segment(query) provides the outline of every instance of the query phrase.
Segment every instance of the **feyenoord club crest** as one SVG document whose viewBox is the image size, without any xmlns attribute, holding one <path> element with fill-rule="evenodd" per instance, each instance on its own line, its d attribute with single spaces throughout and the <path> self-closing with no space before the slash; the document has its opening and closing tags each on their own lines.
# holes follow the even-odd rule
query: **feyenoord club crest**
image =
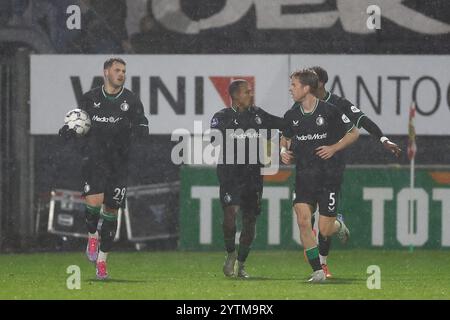
<svg viewBox="0 0 450 320">
<path fill-rule="evenodd" d="M 257 115 L 255 118 L 255 120 L 256 124 L 261 125 L 262 123 L 262 122 L 261 118 Z"/>
<path fill-rule="evenodd" d="M 322 126 L 324 123 L 324 118 L 320 115 L 319 115 L 316 120 L 316 124 L 319 126 Z"/>
<path fill-rule="evenodd" d="M 129 109 L 129 104 L 125 101 L 120 105 L 120 109 L 125 112 L 126 111 Z"/>
<path fill-rule="evenodd" d="M 232 198 L 230 194 L 228 193 L 226 193 L 224 197 L 224 202 L 227 204 L 231 202 L 232 200 Z"/>
</svg>

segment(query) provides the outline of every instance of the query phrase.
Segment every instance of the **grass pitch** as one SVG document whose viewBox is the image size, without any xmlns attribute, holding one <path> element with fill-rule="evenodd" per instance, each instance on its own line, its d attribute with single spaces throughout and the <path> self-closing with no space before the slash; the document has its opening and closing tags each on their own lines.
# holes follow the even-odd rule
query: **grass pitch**
<svg viewBox="0 0 450 320">
<path fill-rule="evenodd" d="M 323 284 L 309 284 L 305 282 L 312 271 L 300 251 L 252 251 L 247 262 L 247 271 L 254 278 L 247 280 L 225 278 L 222 273 L 222 264 L 224 260 L 224 252 L 155 252 L 111 253 L 108 262 L 110 279 L 106 281 L 96 281 L 94 265 L 88 262 L 82 253 L 52 253 L 0 255 L 0 299 L 260 299 L 436 299 L 450 299 L 450 251 L 417 250 L 412 253 L 404 251 L 360 250 L 331 251 L 328 263 L 334 278 Z M 78 265 L 81 271 L 81 290 L 69 290 L 66 285 L 67 278 L 71 275 L 65 272 L 70 265 Z M 378 265 L 381 271 L 381 289 L 368 290 L 367 285 L 368 274 L 366 269 L 371 265 Z"/>
</svg>

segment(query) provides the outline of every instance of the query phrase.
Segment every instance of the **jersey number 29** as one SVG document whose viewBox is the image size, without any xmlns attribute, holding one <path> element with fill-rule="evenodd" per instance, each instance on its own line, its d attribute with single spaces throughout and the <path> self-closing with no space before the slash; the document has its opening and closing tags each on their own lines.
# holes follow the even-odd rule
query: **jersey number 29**
<svg viewBox="0 0 450 320">
<path fill-rule="evenodd" d="M 115 188 L 114 190 L 115 196 L 114 194 L 113 199 L 121 203 L 123 200 L 125 196 L 126 190 L 126 188 Z"/>
</svg>

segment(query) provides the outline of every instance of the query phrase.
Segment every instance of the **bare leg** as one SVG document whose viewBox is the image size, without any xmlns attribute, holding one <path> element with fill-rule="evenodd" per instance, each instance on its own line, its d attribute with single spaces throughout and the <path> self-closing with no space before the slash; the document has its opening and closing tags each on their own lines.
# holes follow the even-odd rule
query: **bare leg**
<svg viewBox="0 0 450 320">
<path fill-rule="evenodd" d="M 301 240 L 305 249 L 308 260 L 313 270 L 314 271 L 321 270 L 321 267 L 319 258 L 319 254 L 316 241 L 313 234 L 312 229 L 311 223 L 312 211 L 312 207 L 305 203 L 296 203 L 294 207 L 297 217 L 297 221 L 299 228 Z"/>
</svg>

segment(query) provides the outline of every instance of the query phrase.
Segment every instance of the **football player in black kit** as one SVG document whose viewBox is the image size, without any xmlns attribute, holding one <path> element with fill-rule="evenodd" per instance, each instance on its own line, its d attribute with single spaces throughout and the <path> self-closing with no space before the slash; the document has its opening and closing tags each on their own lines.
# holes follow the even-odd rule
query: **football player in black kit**
<svg viewBox="0 0 450 320">
<path fill-rule="evenodd" d="M 340 109 L 355 125 L 358 128 L 363 128 L 378 141 L 380 141 L 384 148 L 398 157 L 401 155 L 401 150 L 398 145 L 390 141 L 382 132 L 378 125 L 374 122 L 357 107 L 352 103 L 346 99 L 338 96 L 326 90 L 325 85 L 328 80 L 328 75 L 325 69 L 319 66 L 315 66 L 310 69 L 315 71 L 318 76 L 319 80 L 318 88 L 315 94 L 319 99 L 334 105 Z M 328 269 L 327 258 L 331 242 L 331 237 L 322 237 L 319 232 L 319 246 L 321 263 L 328 278 L 331 274 Z"/>
<path fill-rule="evenodd" d="M 318 86 L 318 76 L 314 71 L 306 69 L 292 73 L 290 91 L 295 104 L 284 116 L 286 127 L 283 131 L 283 140 L 288 149 L 293 153 L 296 163 L 296 179 L 294 205 L 302 243 L 313 272 L 310 282 L 325 282 L 326 276 L 320 263 L 318 247 L 312 231 L 311 220 L 315 207 L 319 206 L 319 232 L 326 238 L 338 233 L 343 239 L 349 232 L 343 221 L 336 219 L 337 202 L 344 169 L 344 163 L 340 152 L 358 139 L 359 132 L 349 119 L 338 108 L 315 97 L 314 93 Z M 282 150 L 282 154 L 287 151 Z"/>
<path fill-rule="evenodd" d="M 328 75 L 325 69 L 319 66 L 315 66 L 311 68 L 318 76 L 319 82 L 317 91 L 315 93 L 316 97 L 337 107 L 348 117 L 357 128 L 363 128 L 379 141 L 380 141 L 385 149 L 391 152 L 397 157 L 401 155 L 401 150 L 398 145 L 390 141 L 382 132 L 378 125 L 375 123 L 356 106 L 348 100 L 330 92 L 325 89 L 325 85 L 328 81 Z M 327 256 L 328 256 L 331 244 L 331 237 L 324 237 L 319 233 L 318 237 L 319 247 L 319 255 L 321 264 L 327 277 L 328 278 L 332 277 L 327 262 Z M 285 156 L 289 156 L 288 152 Z"/>
<path fill-rule="evenodd" d="M 88 133 L 80 139 L 83 156 L 82 164 L 83 184 L 83 193 L 86 203 L 86 223 L 89 235 L 86 253 L 89 260 L 96 264 L 96 277 L 101 280 L 108 278 L 106 263 L 108 253 L 111 250 L 117 227 L 117 217 L 118 209 L 124 207 L 126 194 L 127 180 L 128 151 L 131 140 L 148 136 L 148 121 L 145 116 L 143 106 L 138 97 L 124 87 L 126 68 L 126 64 L 121 58 L 111 58 L 104 63 L 104 85 L 93 89 L 83 95 L 80 108 L 88 113 L 91 119 L 91 127 Z M 76 133 L 65 125 L 59 130 L 59 135 L 68 138 L 74 137 Z M 97 231 L 98 221 L 102 218 L 101 228 Z"/>
<path fill-rule="evenodd" d="M 282 129 L 284 125 L 283 119 L 272 115 L 253 105 L 253 94 L 248 82 L 244 80 L 235 80 L 229 86 L 228 91 L 232 101 L 232 106 L 221 110 L 213 116 L 210 126 L 212 130 L 219 130 L 222 141 L 212 141 L 215 145 L 220 145 L 224 162 L 217 165 L 217 173 L 220 186 L 220 198 L 224 212 L 223 229 L 225 247 L 227 254 L 223 269 L 224 274 L 229 277 L 234 276 L 245 278 L 250 277 L 243 267 L 249 253 L 255 234 L 256 219 L 261 210 L 261 202 L 263 187 L 263 178 L 261 171 L 263 160 L 251 161 L 250 159 L 255 157 L 255 150 L 250 152 L 249 144 L 256 142 L 259 147 L 259 140 L 265 137 L 260 137 L 261 129 Z M 236 233 L 236 218 L 240 209 L 242 214 L 242 230 L 240 235 L 238 252 L 236 253 L 235 239 Z M 237 147 L 240 139 L 245 139 L 245 150 Z M 228 158 L 231 163 L 227 163 L 227 154 L 233 149 L 232 157 Z M 246 159 L 241 163 L 237 158 Z"/>
<path fill-rule="evenodd" d="M 317 98 L 334 105 L 340 109 L 355 125 L 358 128 L 363 128 L 379 141 L 380 141 L 385 149 L 391 152 L 397 157 L 401 155 L 401 150 L 398 145 L 389 140 L 382 132 L 378 125 L 374 122 L 358 108 L 348 100 L 330 92 L 325 89 L 325 85 L 328 80 L 328 74 L 321 66 L 315 66 L 311 68 L 318 76 L 319 81 L 317 90 L 315 94 Z"/>
</svg>

